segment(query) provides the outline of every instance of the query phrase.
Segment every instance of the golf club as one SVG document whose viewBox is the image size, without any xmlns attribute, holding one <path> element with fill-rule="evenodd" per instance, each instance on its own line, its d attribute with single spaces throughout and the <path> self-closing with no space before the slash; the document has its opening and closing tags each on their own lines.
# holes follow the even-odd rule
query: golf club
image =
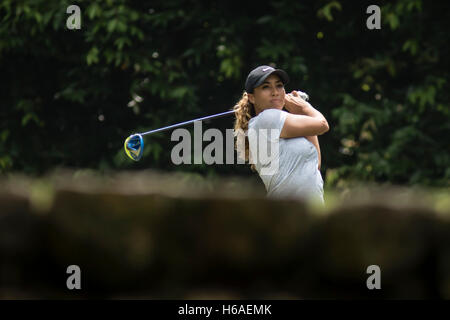
<svg viewBox="0 0 450 320">
<path fill-rule="evenodd" d="M 168 126 L 142 133 L 136 133 L 129 136 L 125 141 L 124 146 L 125 152 L 133 161 L 138 161 L 142 158 L 144 146 L 143 136 L 146 135 L 171 129 L 190 124 L 196 121 L 201 121 L 220 117 L 225 116 L 231 114 L 235 112 L 234 110 L 224 112 L 196 119 Z M 308 101 L 309 96 L 305 93 L 299 90 L 297 91 L 301 98 Z"/>
<path fill-rule="evenodd" d="M 201 121 L 220 117 L 236 113 L 232 110 L 221 113 L 200 118 L 168 126 L 142 133 L 136 133 L 131 135 L 125 140 L 124 147 L 126 153 L 132 160 L 139 161 L 142 157 L 144 145 L 143 136 L 146 135 L 171 129 L 190 124 L 196 121 Z"/>
</svg>

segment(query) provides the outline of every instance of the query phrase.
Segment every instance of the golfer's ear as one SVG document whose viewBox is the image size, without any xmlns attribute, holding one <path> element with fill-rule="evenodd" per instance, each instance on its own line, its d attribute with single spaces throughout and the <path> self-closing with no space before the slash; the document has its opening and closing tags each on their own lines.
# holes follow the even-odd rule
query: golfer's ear
<svg viewBox="0 0 450 320">
<path fill-rule="evenodd" d="M 248 97 L 248 101 L 249 99 L 250 103 L 254 104 L 255 99 L 254 101 L 254 95 L 249 93 L 247 95 Z"/>
</svg>

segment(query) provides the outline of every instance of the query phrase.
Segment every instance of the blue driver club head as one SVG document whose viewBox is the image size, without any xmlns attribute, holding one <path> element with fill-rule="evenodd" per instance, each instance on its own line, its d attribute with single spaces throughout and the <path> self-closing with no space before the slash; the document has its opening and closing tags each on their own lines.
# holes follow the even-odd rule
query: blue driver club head
<svg viewBox="0 0 450 320">
<path fill-rule="evenodd" d="M 126 139 L 124 144 L 124 148 L 126 153 L 131 159 L 135 161 L 139 161 L 142 157 L 143 153 L 144 144 L 142 136 L 139 134 L 133 134 Z"/>
</svg>

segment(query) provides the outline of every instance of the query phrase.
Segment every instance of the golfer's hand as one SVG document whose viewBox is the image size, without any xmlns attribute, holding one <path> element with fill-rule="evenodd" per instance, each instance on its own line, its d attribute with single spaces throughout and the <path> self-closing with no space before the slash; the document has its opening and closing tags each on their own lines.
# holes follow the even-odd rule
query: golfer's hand
<svg viewBox="0 0 450 320">
<path fill-rule="evenodd" d="M 297 91 L 296 92 L 295 90 L 285 96 L 285 107 L 290 113 L 297 114 L 302 114 L 304 113 L 303 109 L 307 107 L 308 103 L 300 97 L 300 96 Z"/>
</svg>

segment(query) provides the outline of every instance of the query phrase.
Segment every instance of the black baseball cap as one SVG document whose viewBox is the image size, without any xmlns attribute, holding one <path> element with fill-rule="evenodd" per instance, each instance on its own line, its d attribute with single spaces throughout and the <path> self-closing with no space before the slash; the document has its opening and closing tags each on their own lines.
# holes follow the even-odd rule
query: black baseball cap
<svg viewBox="0 0 450 320">
<path fill-rule="evenodd" d="M 285 86 L 289 81 L 289 77 L 287 73 L 283 70 L 274 68 L 266 65 L 262 65 L 252 70 L 249 74 L 246 81 L 245 86 L 245 91 L 248 93 L 253 93 L 254 88 L 260 86 L 264 81 L 264 80 L 272 74 L 278 75 Z"/>
</svg>

